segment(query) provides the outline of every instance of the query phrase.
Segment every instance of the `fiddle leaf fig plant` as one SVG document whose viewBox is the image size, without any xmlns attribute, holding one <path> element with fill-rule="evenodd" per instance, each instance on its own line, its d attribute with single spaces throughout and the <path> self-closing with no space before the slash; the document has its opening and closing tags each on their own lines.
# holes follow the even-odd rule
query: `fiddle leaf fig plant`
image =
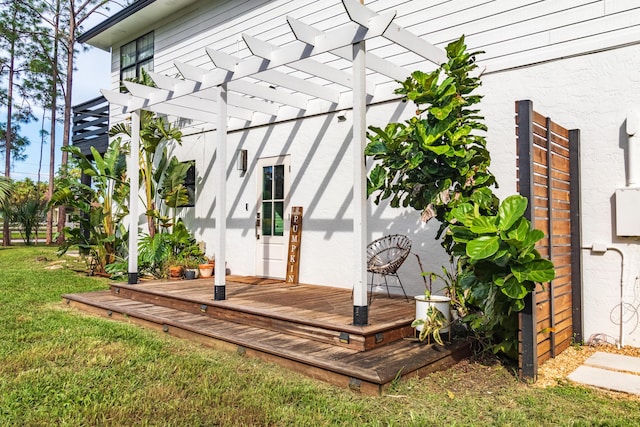
<svg viewBox="0 0 640 427">
<path fill-rule="evenodd" d="M 501 203 L 491 188 L 497 186 L 495 177 L 489 170 L 491 159 L 484 134 L 487 128 L 476 106 L 483 98 L 473 92 L 481 85 L 481 78 L 471 75 L 476 68 L 475 56 L 483 52 L 468 52 L 463 36 L 446 47 L 448 61 L 430 73 L 415 71 L 395 91 L 416 105 L 416 115 L 402 123 L 389 123 L 384 128 L 370 127 L 365 154 L 374 158 L 375 164 L 367 178 L 367 193 L 377 203 L 388 199 L 391 207 L 411 207 L 419 211 L 425 221 L 435 217 L 441 224 L 436 238 L 442 238 L 442 246 L 459 267 L 457 282 L 466 296 L 467 314 L 463 319 L 483 342 L 490 342 L 493 350 L 513 356 L 517 355 L 517 313 L 524 308 L 524 298 L 537 284 L 552 280 L 555 274 L 552 262 L 542 258 L 534 245 L 545 236 L 542 232 L 534 229 L 524 215 L 528 206 L 526 198 L 516 195 L 508 197 Z"/>
</svg>

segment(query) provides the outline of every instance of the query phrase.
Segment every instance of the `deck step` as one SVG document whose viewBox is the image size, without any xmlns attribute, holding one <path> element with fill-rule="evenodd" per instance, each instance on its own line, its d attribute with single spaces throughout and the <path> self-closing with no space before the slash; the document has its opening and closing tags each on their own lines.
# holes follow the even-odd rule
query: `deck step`
<svg viewBox="0 0 640 427">
<path fill-rule="evenodd" d="M 378 394 L 399 376 L 420 374 L 442 369 L 455 363 L 469 354 L 469 344 L 465 342 L 455 342 L 444 347 L 405 340 L 398 340 L 364 352 L 252 325 L 206 316 L 203 312 L 193 313 L 146 302 L 124 298 L 109 291 L 99 291 L 87 293 L 63 295 L 63 299 L 68 305 L 115 320 L 127 321 L 160 330 L 171 335 L 188 338 L 205 344 L 232 350 L 244 355 L 258 357 L 284 366 L 307 375 L 339 386 L 348 387 L 367 394 Z"/>
<path fill-rule="evenodd" d="M 368 350 L 413 336 L 414 332 L 410 325 L 413 320 L 412 312 L 395 320 L 364 327 L 351 325 L 342 318 L 332 322 L 324 318 L 320 321 L 310 316 L 306 316 L 303 309 L 292 310 L 288 307 L 284 310 L 274 311 L 273 304 L 268 302 L 275 298 L 287 299 L 291 292 L 295 293 L 298 289 L 279 286 L 277 288 L 264 286 L 263 305 L 254 300 L 249 303 L 240 297 L 214 302 L 211 292 L 207 295 L 193 291 L 202 287 L 202 281 L 185 281 L 169 292 L 163 287 L 117 284 L 111 286 L 112 293 L 120 297 L 175 309 L 195 314 L 201 314 L 212 318 L 240 323 L 274 331 L 360 351 Z M 184 292 L 185 287 L 191 287 L 192 292 Z M 317 303 L 322 305 L 322 296 Z M 285 294 L 277 295 L 280 291 Z"/>
</svg>

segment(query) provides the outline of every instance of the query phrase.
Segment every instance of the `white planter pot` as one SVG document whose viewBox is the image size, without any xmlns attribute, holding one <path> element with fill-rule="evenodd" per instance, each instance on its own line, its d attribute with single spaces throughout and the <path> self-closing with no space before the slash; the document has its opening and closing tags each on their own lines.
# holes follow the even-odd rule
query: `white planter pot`
<svg viewBox="0 0 640 427">
<path fill-rule="evenodd" d="M 422 319 L 426 320 L 426 314 L 429 307 L 433 306 L 441 312 L 445 317 L 447 326 L 439 331 L 441 333 L 448 333 L 450 329 L 449 325 L 451 321 L 450 302 L 450 298 L 445 296 L 432 295 L 428 300 L 425 295 L 419 295 L 414 297 L 416 301 L 416 319 Z M 424 325 L 418 325 L 416 328 L 417 331 L 421 331 Z"/>
</svg>

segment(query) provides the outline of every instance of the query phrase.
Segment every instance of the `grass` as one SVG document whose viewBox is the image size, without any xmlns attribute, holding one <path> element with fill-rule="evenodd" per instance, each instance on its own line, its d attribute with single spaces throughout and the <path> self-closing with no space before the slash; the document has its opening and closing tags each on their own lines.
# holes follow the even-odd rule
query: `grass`
<svg viewBox="0 0 640 427">
<path fill-rule="evenodd" d="M 640 424 L 640 400 L 615 396 L 563 382 L 544 390 L 518 381 L 513 374 L 513 368 L 496 362 L 463 362 L 452 369 L 423 378 L 399 382 L 382 397 L 370 398 L 321 383 L 260 361 L 212 349 L 130 325 L 92 317 L 66 307 L 59 297 L 64 293 L 106 289 L 106 280 L 79 275 L 59 262 L 52 247 L 13 247 L 0 250 L 0 410 L 0 426 L 279 426 L 557 426 L 627 426 Z"/>
</svg>

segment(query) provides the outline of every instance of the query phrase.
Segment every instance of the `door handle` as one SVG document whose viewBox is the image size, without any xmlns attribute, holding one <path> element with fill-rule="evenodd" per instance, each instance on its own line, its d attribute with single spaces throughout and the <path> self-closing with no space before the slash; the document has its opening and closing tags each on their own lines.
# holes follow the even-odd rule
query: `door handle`
<svg viewBox="0 0 640 427">
<path fill-rule="evenodd" d="M 255 223 L 255 233 L 256 239 L 260 239 L 260 230 L 261 222 L 260 213 L 257 213 L 257 215 Z"/>
</svg>

